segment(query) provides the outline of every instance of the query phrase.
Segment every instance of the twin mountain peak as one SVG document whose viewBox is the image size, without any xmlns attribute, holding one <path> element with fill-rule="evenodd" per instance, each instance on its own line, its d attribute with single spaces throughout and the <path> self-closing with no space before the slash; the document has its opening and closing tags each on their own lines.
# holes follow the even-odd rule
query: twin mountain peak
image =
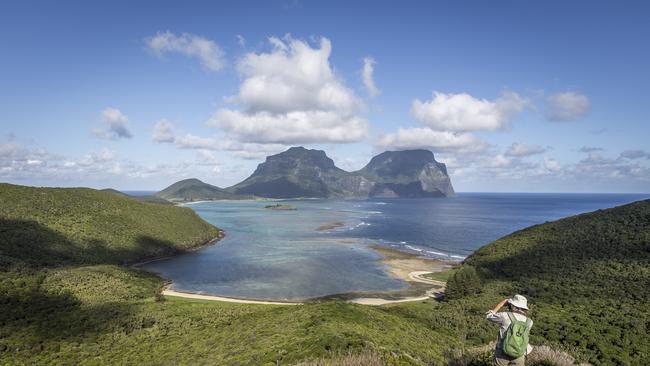
<svg viewBox="0 0 650 366">
<path fill-rule="evenodd" d="M 436 161 L 432 152 L 426 150 L 386 151 L 372 158 L 366 166 L 358 171 L 348 172 L 337 167 L 324 151 L 307 149 L 303 147 L 292 147 L 286 151 L 267 157 L 247 179 L 231 187 L 221 188 L 207 184 L 197 179 L 188 179 L 177 182 L 156 194 L 156 196 L 173 201 L 187 201 L 252 198 L 256 197 L 273 198 L 356 198 L 381 197 L 446 197 L 455 195 L 445 164 Z"/>
</svg>

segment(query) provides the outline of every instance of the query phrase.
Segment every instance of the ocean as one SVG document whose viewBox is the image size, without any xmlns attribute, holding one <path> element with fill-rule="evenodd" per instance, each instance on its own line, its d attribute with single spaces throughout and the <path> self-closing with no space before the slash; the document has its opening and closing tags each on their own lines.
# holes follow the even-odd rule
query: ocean
<svg viewBox="0 0 650 366">
<path fill-rule="evenodd" d="M 188 205 L 207 221 L 224 230 L 227 235 L 218 244 L 172 258 L 148 263 L 142 267 L 173 281 L 173 290 L 248 299 L 286 300 L 292 301 L 350 292 L 403 290 L 408 284 L 388 275 L 379 260 L 382 256 L 371 249 L 371 245 L 383 246 L 434 258 L 461 261 L 481 246 L 519 229 L 568 216 L 623 204 L 650 197 L 642 194 L 534 194 L 512 193 L 461 193 L 451 198 L 343 200 L 283 200 L 278 202 L 297 206 L 297 211 L 265 210 L 266 201 L 221 201 L 196 203 Z"/>
</svg>

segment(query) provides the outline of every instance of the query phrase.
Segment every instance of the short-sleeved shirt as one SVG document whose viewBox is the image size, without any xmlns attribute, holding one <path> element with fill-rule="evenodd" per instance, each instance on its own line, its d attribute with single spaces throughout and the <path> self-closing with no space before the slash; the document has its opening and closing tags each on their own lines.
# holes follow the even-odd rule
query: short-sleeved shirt
<svg viewBox="0 0 650 366">
<path fill-rule="evenodd" d="M 508 312 L 495 312 L 491 310 L 486 313 L 486 319 L 499 325 L 499 334 L 497 340 L 497 348 L 501 349 L 502 345 L 502 341 L 511 323 L 511 321 L 508 315 Z M 513 312 L 514 318 L 520 321 L 525 321 L 528 319 L 525 315 Z M 528 354 L 532 351 L 532 347 L 528 344 L 526 354 Z M 534 322 L 530 318 L 531 329 Z"/>
</svg>

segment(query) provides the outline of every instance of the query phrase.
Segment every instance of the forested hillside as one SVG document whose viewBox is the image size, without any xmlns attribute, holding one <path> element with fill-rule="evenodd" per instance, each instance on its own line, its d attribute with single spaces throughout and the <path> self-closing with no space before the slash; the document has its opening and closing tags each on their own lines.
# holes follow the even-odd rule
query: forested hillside
<svg viewBox="0 0 650 366">
<path fill-rule="evenodd" d="M 342 359 L 351 354 L 374 361 L 358 365 L 490 365 L 489 343 L 496 338 L 497 327 L 484 320 L 484 313 L 502 299 L 518 292 L 530 298 L 535 325 L 531 334 L 533 345 L 545 344 L 571 353 L 576 359 L 599 365 L 650 365 L 649 313 L 650 263 L 650 200 L 530 227 L 498 240 L 476 252 L 450 276 L 446 301 L 430 300 L 375 307 L 330 300 L 298 306 L 251 305 L 191 300 L 161 296 L 162 278 L 117 264 L 161 254 L 174 253 L 200 244 L 219 234 L 217 229 L 200 220 L 191 210 L 171 206 L 143 203 L 113 194 L 86 189 L 42 189 L 0 184 L 0 259 L 0 364 L 23 365 L 77 364 L 86 365 L 142 364 L 289 365 L 313 365 L 315 360 Z M 539 358 L 529 359 L 528 366 L 554 365 Z"/>
<path fill-rule="evenodd" d="M 466 260 L 463 266 L 450 280 L 447 287 L 447 296 L 451 301 L 484 303 L 486 310 L 501 299 L 514 293 L 525 294 L 533 305 L 534 328 L 532 332 L 532 342 L 558 344 L 570 349 L 576 354 L 583 354 L 591 363 L 608 365 L 623 364 L 650 365 L 650 234 L 650 199 L 611 209 L 597 211 L 531 227 L 512 234 L 481 248 Z"/>
<path fill-rule="evenodd" d="M 0 268 L 7 268 L 14 265 L 24 264 L 31 267 L 56 266 L 67 264 L 125 263 L 177 253 L 206 243 L 218 236 L 219 230 L 202 220 L 191 209 L 143 202 L 112 193 L 85 188 L 38 188 L 4 184 L 0 184 Z"/>
</svg>

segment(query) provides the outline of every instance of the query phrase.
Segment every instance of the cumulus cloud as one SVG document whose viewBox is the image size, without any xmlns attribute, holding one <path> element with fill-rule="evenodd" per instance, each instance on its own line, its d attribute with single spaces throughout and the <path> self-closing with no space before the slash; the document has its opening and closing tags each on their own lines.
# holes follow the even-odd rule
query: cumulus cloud
<svg viewBox="0 0 650 366">
<path fill-rule="evenodd" d="M 166 120 L 161 120 L 156 123 L 154 127 L 153 141 L 160 143 L 171 143 L 181 149 L 196 150 L 200 150 L 199 155 L 205 157 L 207 151 L 225 151 L 230 152 L 233 156 L 245 159 L 257 159 L 286 150 L 288 146 L 283 144 L 269 143 L 244 143 L 224 138 L 197 136 L 189 133 L 177 135 L 175 128 L 172 123 Z"/>
<path fill-rule="evenodd" d="M 485 150 L 489 145 L 471 134 L 465 133 L 457 133 L 445 131 L 437 131 L 427 128 L 408 128 L 404 129 L 400 128 L 396 133 L 385 135 L 379 138 L 376 144 L 380 148 L 401 150 L 421 148 L 424 149 L 431 149 L 437 152 L 444 151 L 451 151 L 460 153 L 477 152 Z"/>
<path fill-rule="evenodd" d="M 432 99 L 428 101 L 414 100 L 410 111 L 416 119 L 425 125 L 435 130 L 446 131 L 464 132 L 482 130 L 496 130 L 508 127 L 513 116 L 523 110 L 529 102 L 516 93 L 509 92 L 494 100 L 480 99 L 465 93 L 458 94 L 434 92 Z"/>
<path fill-rule="evenodd" d="M 375 144 L 381 147 L 389 147 L 398 149 L 421 148 L 431 149 L 435 152 L 450 152 L 463 153 L 485 151 L 490 145 L 468 132 L 483 130 L 498 130 L 508 127 L 513 116 L 523 110 L 530 102 L 516 93 L 507 92 L 495 100 L 479 99 L 465 93 L 458 94 L 434 92 L 431 101 L 414 100 L 411 107 L 411 113 L 425 128 L 414 128 L 400 129 L 395 133 L 382 136 Z"/>
<path fill-rule="evenodd" d="M 180 53 L 190 57 L 194 57 L 198 59 L 205 69 L 212 71 L 220 71 L 226 64 L 224 53 L 217 43 L 204 37 L 187 33 L 183 33 L 179 35 L 167 31 L 165 32 L 158 32 L 155 36 L 144 39 L 148 49 L 159 55 L 167 53 Z"/>
<path fill-rule="evenodd" d="M 224 108 L 217 111 L 208 122 L 209 126 L 216 127 L 229 134 L 235 139 L 242 142 L 291 144 L 298 143 L 345 143 L 359 141 L 367 136 L 368 122 L 358 114 L 364 109 L 363 101 L 334 74 L 329 59 L 332 49 L 331 42 L 326 38 L 321 38 L 318 46 L 313 47 L 306 42 L 287 36 L 281 39 L 273 36 L 269 40 L 273 50 L 265 53 L 247 53 L 237 64 L 237 69 L 243 78 L 238 94 L 228 99 L 239 105 L 239 109 Z"/>
<path fill-rule="evenodd" d="M 29 148 L 14 141 L 0 142 L 0 181 L 34 184 L 34 183 L 48 185 L 72 182 L 76 185 L 80 182 L 85 185 L 93 183 L 97 186 L 105 186 L 107 181 L 122 182 L 126 179 L 144 179 L 163 176 L 173 178 L 180 176 L 209 176 L 220 170 L 219 160 L 212 153 L 198 151 L 195 161 L 183 161 L 174 163 L 152 164 L 145 164 L 122 158 L 114 151 L 106 149 L 98 151 L 92 151 L 79 157 L 63 157 L 39 148 Z"/>
<path fill-rule="evenodd" d="M 110 107 L 104 109 L 101 114 L 104 126 L 94 130 L 95 137 L 114 140 L 125 138 L 127 139 L 133 136 L 127 126 L 129 121 L 126 115 L 123 114 L 119 109 Z"/>
<path fill-rule="evenodd" d="M 323 142 L 342 143 L 355 142 L 361 140 L 366 136 L 368 124 L 365 119 L 352 115 L 348 116 L 343 121 L 341 115 L 334 111 L 295 111 L 279 114 L 275 114 L 268 112 L 259 112 L 251 114 L 233 110 L 221 109 L 211 118 L 208 124 L 228 131 L 244 141 L 252 141 L 262 143 L 273 143 L 278 142 L 286 144 L 303 143 L 316 143 Z"/>
<path fill-rule="evenodd" d="M 546 99 L 546 118 L 552 121 L 574 121 L 585 117 L 591 109 L 591 105 L 587 96 L 576 92 L 564 92 L 548 96 Z"/>
<path fill-rule="evenodd" d="M 374 66 L 376 62 L 373 58 L 369 57 L 363 58 L 362 80 L 367 92 L 370 97 L 374 97 L 378 95 L 380 91 L 377 87 L 374 80 Z"/>
<path fill-rule="evenodd" d="M 543 147 L 539 145 L 528 145 L 520 143 L 513 143 L 507 150 L 505 153 L 506 156 L 515 157 L 521 157 L 530 156 L 543 153 L 549 149 Z"/>
<path fill-rule="evenodd" d="M 174 129 L 172 123 L 166 119 L 162 119 L 155 123 L 152 138 L 153 142 L 166 143 L 170 143 L 174 142 L 175 138 Z"/>
</svg>

